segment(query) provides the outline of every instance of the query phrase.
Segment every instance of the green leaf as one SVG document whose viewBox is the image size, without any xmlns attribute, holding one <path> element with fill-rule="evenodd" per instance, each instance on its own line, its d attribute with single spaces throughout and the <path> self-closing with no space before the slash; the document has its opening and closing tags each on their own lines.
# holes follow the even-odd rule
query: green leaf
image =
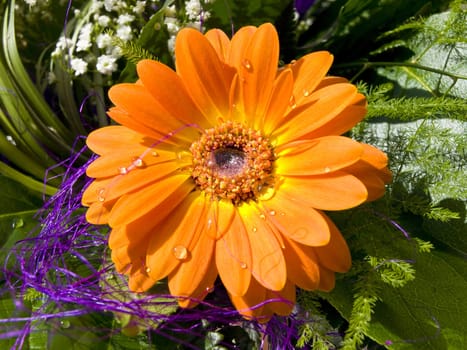
<svg viewBox="0 0 467 350">
<path fill-rule="evenodd" d="M 412 96 L 439 96 L 447 94 L 456 97 L 465 98 L 467 91 L 467 60 L 465 60 L 467 49 L 465 42 L 459 41 L 453 37 L 461 35 L 465 38 L 467 31 L 467 25 L 465 25 L 465 15 L 459 14 L 451 11 L 430 16 L 424 23 L 424 31 L 414 33 L 405 39 L 405 45 L 413 54 L 407 61 L 407 65 L 379 68 L 378 74 L 396 83 L 395 95 Z M 463 34 L 456 33 L 462 29 Z M 444 71 L 448 74 L 439 74 Z M 464 23 L 455 23 L 460 21 Z"/>
</svg>

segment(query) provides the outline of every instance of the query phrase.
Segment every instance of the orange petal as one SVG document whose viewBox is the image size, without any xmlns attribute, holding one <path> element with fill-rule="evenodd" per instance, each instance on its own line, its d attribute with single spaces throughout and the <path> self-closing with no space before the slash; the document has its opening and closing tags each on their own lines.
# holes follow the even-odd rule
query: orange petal
<svg viewBox="0 0 467 350">
<path fill-rule="evenodd" d="M 176 64 L 177 72 L 182 78 L 189 93 L 192 97 L 198 107 L 209 120 L 214 120 L 220 116 L 226 115 L 229 109 L 229 91 L 235 70 L 222 62 L 219 58 L 217 53 L 206 37 L 198 31 L 190 28 L 184 28 L 178 33 L 175 46 Z"/>
<path fill-rule="evenodd" d="M 371 145 L 367 144 L 362 144 L 363 148 L 364 146 L 364 151 L 362 159 L 364 161 L 377 169 L 383 169 L 387 167 L 388 163 L 388 158 L 386 154 L 377 148 Z"/>
<path fill-rule="evenodd" d="M 280 299 L 277 301 L 270 302 L 265 305 L 265 309 L 271 310 L 271 312 L 281 316 L 288 316 L 292 311 L 294 307 L 296 300 L 296 289 L 294 284 L 289 281 L 288 280 L 284 287 L 281 291 L 277 292 L 266 290 L 266 299 L 269 300 Z"/>
<path fill-rule="evenodd" d="M 283 145 L 275 149 L 279 157 L 276 162 L 277 170 L 277 174 L 286 175 L 318 175 L 332 172 L 339 170 L 355 163 L 360 159 L 363 152 L 363 148 L 361 144 L 347 137 L 335 136 L 326 136 L 321 138 L 305 141 L 298 141 Z"/>
<path fill-rule="evenodd" d="M 204 35 L 209 41 L 217 53 L 221 61 L 228 63 L 229 59 L 230 47 L 230 41 L 226 34 L 222 30 L 216 29 L 211 29 Z"/>
<path fill-rule="evenodd" d="M 110 216 L 111 209 L 115 202 L 113 201 L 108 203 L 95 202 L 87 209 L 86 214 L 86 219 L 89 223 L 98 225 L 107 224 Z"/>
<path fill-rule="evenodd" d="M 242 61 L 244 58 L 245 52 L 249 45 L 254 34 L 257 30 L 257 28 L 253 26 L 244 26 L 237 31 L 232 38 L 231 43 L 231 47 L 229 57 L 229 65 L 239 68 L 241 67 Z"/>
<path fill-rule="evenodd" d="M 322 266 L 320 266 L 320 283 L 318 288 L 319 290 L 328 292 L 335 288 L 335 274 L 334 272 L 329 270 Z"/>
<path fill-rule="evenodd" d="M 193 128 L 187 128 L 185 124 L 170 114 L 150 93 L 145 86 L 137 84 L 119 84 L 111 87 L 108 94 L 112 102 L 131 116 L 131 118 L 162 135 L 171 135 L 172 138 L 179 139 L 188 143 L 197 138 L 200 132 Z M 179 101 L 184 103 L 186 101 Z"/>
<path fill-rule="evenodd" d="M 305 290 L 315 290 L 318 288 L 320 281 L 320 276 L 319 272 L 320 270 L 318 257 L 313 247 L 307 246 L 296 242 L 286 237 L 284 239 L 285 248 L 284 251 L 287 267 L 287 275 L 289 280 L 293 282 L 299 287 Z"/>
<path fill-rule="evenodd" d="M 233 304 L 239 313 L 243 316 L 248 319 L 257 318 L 261 319 L 262 312 L 264 309 L 264 304 L 260 304 L 266 300 L 266 289 L 259 283 L 254 279 L 252 279 L 249 286 L 248 290 L 241 296 L 229 294 L 231 300 Z"/>
<path fill-rule="evenodd" d="M 190 94 L 188 93 L 182 80 L 174 71 L 167 66 L 159 62 L 152 60 L 143 60 L 137 63 L 137 72 L 142 82 L 152 96 L 172 117 L 177 119 L 188 125 L 195 124 L 199 127 L 206 128 L 211 126 L 207 119 L 205 118 L 192 100 Z M 214 118 L 209 122 L 214 123 Z"/>
<path fill-rule="evenodd" d="M 95 153 L 101 155 L 109 153 L 116 153 L 121 150 L 127 150 L 129 146 L 133 149 L 142 150 L 150 146 L 154 141 L 147 141 L 149 139 L 142 134 L 134 131 L 126 127 L 117 125 L 113 125 L 100 128 L 93 131 L 89 134 L 86 140 L 87 146 Z"/>
<path fill-rule="evenodd" d="M 251 268 L 252 260 L 250 243 L 240 214 L 236 211 L 235 215 L 229 228 L 225 234 L 216 243 L 216 265 L 221 279 L 224 285 L 230 294 L 241 296 L 245 294 L 249 286 L 251 277 Z"/>
<path fill-rule="evenodd" d="M 108 153 L 96 159 L 87 167 L 86 172 L 87 176 L 95 178 L 115 176 L 121 174 L 122 172 L 129 172 L 134 170 L 141 169 L 158 164 L 170 161 L 177 161 L 177 156 L 175 152 L 160 150 L 155 151 L 153 147 L 146 148 L 140 147 L 136 144 L 126 144 L 127 149 L 116 150 L 112 153 Z M 157 153 L 157 156 L 152 155 Z"/>
<path fill-rule="evenodd" d="M 294 85 L 293 76 L 290 69 L 284 69 L 278 76 L 274 82 L 269 102 L 263 117 L 263 122 L 264 126 L 262 128 L 267 136 L 272 133 L 284 120 L 285 113 L 290 103 L 289 96 L 292 96 L 292 89 Z"/>
<path fill-rule="evenodd" d="M 327 224 L 321 213 L 300 200 L 296 200 L 294 193 L 288 194 L 288 188 L 283 188 L 287 184 L 283 184 L 277 191 L 275 195 L 270 200 L 261 202 L 264 209 L 264 214 L 268 221 L 273 225 L 281 232 L 288 237 L 293 240 L 309 246 L 320 246 L 325 245 L 329 242 L 330 236 L 330 232 Z M 302 196 L 304 196 L 303 192 L 305 188 L 301 188 L 296 191 L 302 191 Z"/>
<path fill-rule="evenodd" d="M 166 177 L 174 175 L 184 175 L 187 179 L 190 174 L 181 174 L 178 172 L 180 168 L 180 163 L 177 161 L 170 161 L 142 169 L 136 168 L 121 168 L 122 174 L 114 177 L 112 181 L 105 187 L 105 191 L 102 195 L 104 196 L 106 201 L 112 200 L 134 191 L 144 190 L 144 187 L 148 186 Z"/>
<path fill-rule="evenodd" d="M 204 300 L 207 294 L 214 290 L 214 284 L 218 274 L 216 266 L 214 264 L 210 264 L 203 278 L 199 283 L 197 287 L 192 293 L 190 297 L 184 298 L 179 298 L 178 301 L 179 306 L 185 308 L 190 308 L 194 307 L 199 304 L 199 301 Z"/>
<path fill-rule="evenodd" d="M 282 192 L 286 193 L 289 199 L 302 207 L 310 207 L 323 210 L 345 210 L 357 206 L 366 201 L 368 195 L 367 190 L 363 183 L 356 177 L 341 171 L 336 171 L 326 175 L 320 175 L 305 177 L 287 177 L 282 185 L 277 191 L 276 195 Z"/>
<path fill-rule="evenodd" d="M 345 133 L 351 129 L 362 120 L 365 116 L 367 112 L 366 106 L 356 105 L 350 105 L 345 108 L 342 112 L 326 123 L 314 130 L 306 134 L 301 136 L 302 139 L 308 139 L 332 135 L 341 135 Z"/>
<path fill-rule="evenodd" d="M 277 33 L 273 25 L 269 23 L 260 26 L 254 34 L 242 60 L 239 70 L 240 80 L 243 85 L 243 101 L 246 115 L 253 120 L 262 118 L 267 107 L 275 78 L 277 73 L 279 54 L 279 41 Z"/>
<path fill-rule="evenodd" d="M 332 65 L 333 57 L 328 51 L 318 51 L 306 55 L 288 66 L 293 70 L 294 84 L 293 95 L 297 105 L 301 105 L 303 100 L 307 98 L 314 91 L 325 76 Z"/>
<path fill-rule="evenodd" d="M 356 86 L 349 84 L 335 84 L 313 92 L 307 99 L 306 103 L 299 105 L 286 116 L 287 120 L 279 129 L 274 132 L 278 139 L 279 144 L 298 139 L 303 135 L 307 134 L 331 121 L 341 113 L 352 101 L 357 93 Z"/>
<path fill-rule="evenodd" d="M 105 190 L 113 180 L 113 178 L 106 179 L 97 179 L 92 182 L 84 191 L 82 195 L 81 201 L 84 206 L 89 206 L 97 202 L 101 203 L 105 203 L 106 198 L 104 196 Z"/>
<path fill-rule="evenodd" d="M 244 204 L 239 207 L 239 212 L 242 218 L 249 241 L 252 253 L 252 261 L 251 272 L 258 282 L 268 289 L 278 291 L 283 289 L 287 278 L 285 260 L 282 253 L 282 249 L 274 234 L 269 227 L 263 217 L 253 205 Z"/>
<path fill-rule="evenodd" d="M 203 232 L 194 246 L 188 258 L 182 261 L 176 269 L 169 274 L 168 284 L 170 292 L 173 296 L 192 297 L 198 298 L 206 295 L 206 292 L 212 288 L 215 277 L 211 278 L 213 274 L 210 269 L 214 268 L 217 276 L 217 269 L 215 268 L 214 255 L 215 241 Z M 198 291 L 202 288 L 201 295 Z M 210 277 L 207 281 L 205 277 Z"/>
<path fill-rule="evenodd" d="M 131 291 L 138 292 L 142 292 L 146 291 L 152 287 L 157 281 L 154 280 L 146 273 L 145 268 L 141 267 L 141 268 L 129 275 L 129 280 L 128 284 Z"/>
<path fill-rule="evenodd" d="M 345 240 L 341 234 L 339 230 L 331 220 L 327 216 L 323 214 L 328 224 L 331 231 L 331 238 L 329 242 L 326 246 L 318 247 L 314 247 L 314 250 L 319 259 L 320 265 L 332 271 L 339 272 L 346 272 L 350 269 L 351 265 L 351 257 L 350 252 Z"/>
<path fill-rule="evenodd" d="M 150 137 L 156 140 L 163 140 L 166 135 L 159 132 L 144 124 L 139 121 L 134 119 L 131 115 L 124 110 L 118 107 L 112 107 L 107 111 L 108 116 L 118 123 L 123 125 L 128 128 L 136 132 Z M 170 142 L 171 140 L 170 138 L 165 142 Z"/>
<path fill-rule="evenodd" d="M 119 198 L 113 208 L 109 219 L 109 223 L 111 227 L 127 224 L 142 217 L 156 208 L 163 203 L 168 206 L 170 202 L 179 202 L 193 189 L 194 185 L 188 175 L 182 174 L 178 175 L 173 175 L 152 184 L 136 192 L 126 194 Z"/>
<path fill-rule="evenodd" d="M 208 235 L 213 239 L 217 240 L 221 238 L 227 231 L 230 227 L 234 218 L 236 211 L 236 209 L 232 202 L 224 199 L 219 200 L 214 200 L 210 202 L 209 209 L 207 215 L 206 234 Z"/>
<path fill-rule="evenodd" d="M 151 236 L 146 244 L 147 250 L 146 265 L 149 269 L 148 275 L 155 280 L 159 280 L 169 275 L 179 264 L 188 259 L 193 259 L 193 249 L 197 243 L 204 225 L 205 198 L 198 192 L 192 192 L 161 224 L 154 229 Z"/>
</svg>

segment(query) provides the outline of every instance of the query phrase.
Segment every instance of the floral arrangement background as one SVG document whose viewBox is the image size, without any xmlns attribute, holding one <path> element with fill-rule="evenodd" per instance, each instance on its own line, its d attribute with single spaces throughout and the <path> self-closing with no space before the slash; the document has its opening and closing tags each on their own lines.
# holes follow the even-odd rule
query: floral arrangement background
<svg viewBox="0 0 467 350">
<path fill-rule="evenodd" d="M 420 349 L 461 349 L 467 346 L 465 291 L 467 287 L 466 275 L 465 204 L 467 183 L 465 171 L 465 130 L 467 75 L 467 10 L 462 1 L 343 0 L 327 1 L 110 1 L 1 1 L 0 102 L 0 187 L 0 257 L 1 261 L 0 344 L 2 348 L 33 349 L 163 349 L 186 348 L 215 349 L 359 348 Z M 110 87 L 118 83 L 136 81 L 136 63 L 149 57 L 174 68 L 175 36 L 182 28 L 191 27 L 205 32 L 216 27 L 229 34 L 248 24 L 258 26 L 267 22 L 274 23 L 280 38 L 280 60 L 284 65 L 313 51 L 328 50 L 335 56 L 330 75 L 347 77 L 369 101 L 367 117 L 345 135 L 380 148 L 388 155 L 393 178 L 383 198 L 349 210 L 327 213 L 342 233 L 350 249 L 353 265 L 349 273 L 337 275 L 335 288 L 330 292 L 297 290 L 297 302 L 290 316 L 274 316 L 267 324 L 242 318 L 231 304 L 221 283 L 194 309 L 179 309 L 163 281 L 144 294 L 129 292 L 126 278 L 116 273 L 107 246 L 109 227 L 88 224 L 80 198 L 91 180 L 84 175 L 87 167 L 96 157 L 84 146 L 87 133 L 112 123 L 105 112 L 113 105 L 106 96 Z"/>
</svg>

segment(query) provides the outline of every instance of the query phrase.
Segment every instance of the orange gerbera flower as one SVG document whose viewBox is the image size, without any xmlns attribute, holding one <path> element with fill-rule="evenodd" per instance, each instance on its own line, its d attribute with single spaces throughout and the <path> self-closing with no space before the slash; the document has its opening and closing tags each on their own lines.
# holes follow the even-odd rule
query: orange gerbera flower
<svg viewBox="0 0 467 350">
<path fill-rule="evenodd" d="M 87 168 L 87 175 L 95 179 L 85 192 L 82 201 L 88 207 L 87 220 L 95 224 L 109 224 L 111 228 L 109 243 L 116 269 L 128 275 L 130 289 L 139 292 L 147 291 L 155 282 L 167 277 L 171 294 L 178 297 L 180 307 L 192 307 L 207 295 L 219 275 L 236 309 L 246 317 L 262 317 L 265 321 L 273 314 L 287 315 L 291 312 L 295 299 L 295 286 L 308 290 L 331 290 L 334 285 L 334 272 L 346 272 L 351 266 L 350 252 L 340 232 L 322 210 L 344 210 L 382 196 L 385 182 L 390 180 L 386 154 L 373 147 L 339 135 L 349 130 L 365 116 L 366 100 L 353 85 L 342 78 L 325 76 L 332 63 L 332 55 L 327 52 L 312 53 L 278 69 L 279 43 L 275 28 L 270 23 L 257 27 L 242 27 L 231 40 L 220 30 L 211 30 L 204 35 L 193 29 L 182 29 L 176 39 L 176 72 L 158 61 L 144 60 L 137 64 L 139 80 L 133 84 L 118 84 L 110 89 L 109 96 L 115 106 L 109 110 L 110 117 L 122 125 L 105 127 L 91 133 L 86 143 L 100 156 Z"/>
</svg>

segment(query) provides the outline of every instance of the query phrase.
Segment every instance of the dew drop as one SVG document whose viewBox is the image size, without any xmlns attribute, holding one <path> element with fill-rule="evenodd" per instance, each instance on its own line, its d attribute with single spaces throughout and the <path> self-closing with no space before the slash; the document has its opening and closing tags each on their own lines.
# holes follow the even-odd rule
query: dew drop
<svg viewBox="0 0 467 350">
<path fill-rule="evenodd" d="M 122 167 L 118 168 L 119 173 L 122 175 L 124 175 L 128 173 L 128 169 L 125 167 Z"/>
<path fill-rule="evenodd" d="M 272 216 L 275 216 L 276 215 L 276 211 L 274 210 L 272 210 L 268 213 Z"/>
<path fill-rule="evenodd" d="M 141 158 L 137 157 L 138 158 L 134 158 L 132 163 L 135 167 L 140 168 L 144 166 L 145 165 L 143 160 Z"/>
<path fill-rule="evenodd" d="M 22 227 L 24 224 L 24 223 L 23 219 L 19 218 L 15 218 L 12 223 L 12 227 L 13 229 Z"/>
<path fill-rule="evenodd" d="M 290 65 L 294 65 L 297 61 L 295 59 L 290 61 Z"/>
<path fill-rule="evenodd" d="M 242 62 L 242 66 L 248 71 L 251 71 L 252 70 L 252 66 L 250 61 L 248 59 L 244 59 Z"/>
<path fill-rule="evenodd" d="M 245 269 L 249 266 L 244 262 L 242 262 L 241 261 L 240 266 L 242 269 Z"/>
<path fill-rule="evenodd" d="M 308 97 L 310 95 L 310 91 L 305 89 L 303 92 L 303 96 L 306 97 Z"/>
<path fill-rule="evenodd" d="M 280 212 L 279 215 L 281 216 L 285 216 L 285 213 L 284 212 Z"/>
<path fill-rule="evenodd" d="M 176 245 L 172 250 L 173 255 L 179 260 L 185 260 L 188 256 L 188 251 L 186 247 L 182 245 Z"/>
<path fill-rule="evenodd" d="M 67 320 L 63 320 L 59 322 L 61 323 L 60 324 L 61 328 L 67 329 L 68 328 L 71 326 L 70 322 Z"/>
<path fill-rule="evenodd" d="M 214 291 L 214 286 L 208 286 L 210 287 L 206 287 L 205 291 L 207 292 L 205 293 L 210 293 Z"/>
<path fill-rule="evenodd" d="M 324 171 L 325 173 L 329 173 L 331 171 L 330 167 L 325 167 Z"/>
<path fill-rule="evenodd" d="M 151 271 L 152 270 L 148 267 L 146 267 L 145 272 L 149 274 Z"/>
<path fill-rule="evenodd" d="M 260 214 L 259 217 L 263 220 L 267 219 L 265 218 L 267 217 L 263 214 Z"/>
<path fill-rule="evenodd" d="M 158 157 L 159 155 L 157 151 L 152 151 L 151 154 L 153 157 Z"/>
<path fill-rule="evenodd" d="M 105 200 L 104 193 L 105 195 L 105 188 L 100 188 L 99 190 L 98 188 L 97 194 L 97 198 L 99 202 L 104 202 Z"/>
<path fill-rule="evenodd" d="M 257 232 L 257 227 L 253 227 L 252 230 L 253 232 Z"/>
<path fill-rule="evenodd" d="M 294 96 L 292 95 L 289 100 L 289 105 L 291 109 L 292 109 L 296 108 L 297 104 L 296 106 L 296 101 Z"/>
</svg>

